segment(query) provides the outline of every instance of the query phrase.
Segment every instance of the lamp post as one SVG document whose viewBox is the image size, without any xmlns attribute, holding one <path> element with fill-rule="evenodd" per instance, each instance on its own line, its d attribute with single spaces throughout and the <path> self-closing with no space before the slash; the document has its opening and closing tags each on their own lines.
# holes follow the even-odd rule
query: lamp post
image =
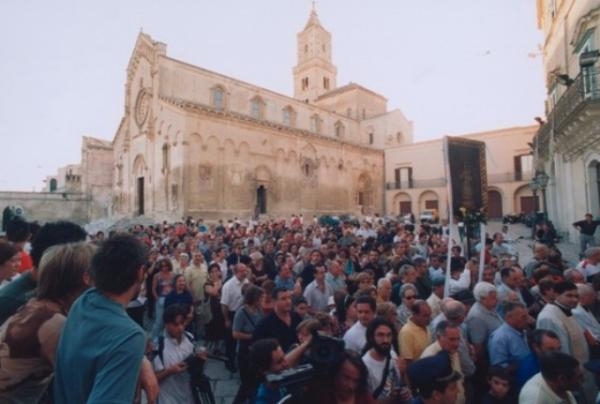
<svg viewBox="0 0 600 404">
<path fill-rule="evenodd" d="M 542 192 L 543 212 L 546 220 L 547 218 L 547 211 L 546 192 L 546 188 L 548 184 L 549 180 L 549 176 L 542 170 L 540 170 L 536 172 L 535 181 L 536 182 L 538 187 L 541 191 Z"/>
<path fill-rule="evenodd" d="M 536 214 L 539 210 L 539 205 L 537 196 L 537 192 L 539 188 L 539 185 L 536 179 L 536 177 L 533 177 L 530 181 L 528 185 L 532 192 L 534 204 L 534 214 Z"/>
</svg>

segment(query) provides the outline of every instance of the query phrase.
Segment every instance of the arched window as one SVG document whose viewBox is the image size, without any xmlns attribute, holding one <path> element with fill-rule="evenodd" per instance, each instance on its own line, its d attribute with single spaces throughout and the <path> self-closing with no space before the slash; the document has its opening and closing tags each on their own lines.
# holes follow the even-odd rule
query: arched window
<svg viewBox="0 0 600 404">
<path fill-rule="evenodd" d="M 335 124 L 335 136 L 339 138 L 340 138 L 344 137 L 345 133 L 345 128 L 342 122 L 341 121 L 337 121 Z"/>
<path fill-rule="evenodd" d="M 250 114 L 252 118 L 257 119 L 263 119 L 264 113 L 264 102 L 261 97 L 257 96 L 256 96 L 251 99 L 250 104 Z"/>
<path fill-rule="evenodd" d="M 53 179 L 50 179 L 49 190 L 51 192 L 55 192 L 57 188 L 57 180 L 55 178 L 51 178 Z"/>
<path fill-rule="evenodd" d="M 164 144 L 162 148 L 162 172 L 165 173 L 169 171 L 170 167 L 170 159 L 169 152 L 170 152 L 168 144 Z"/>
<path fill-rule="evenodd" d="M 282 121 L 285 126 L 291 127 L 295 127 L 295 124 L 296 114 L 294 110 L 291 106 L 286 106 L 282 111 L 283 115 L 282 117 Z"/>
<path fill-rule="evenodd" d="M 321 120 L 318 114 L 313 114 L 310 118 L 310 128 L 311 132 L 319 134 L 321 133 Z"/>
<path fill-rule="evenodd" d="M 212 106 L 217 110 L 221 111 L 225 109 L 225 91 L 223 87 L 218 85 L 219 86 L 216 86 L 211 89 L 212 96 L 211 103 L 212 101 Z"/>
</svg>

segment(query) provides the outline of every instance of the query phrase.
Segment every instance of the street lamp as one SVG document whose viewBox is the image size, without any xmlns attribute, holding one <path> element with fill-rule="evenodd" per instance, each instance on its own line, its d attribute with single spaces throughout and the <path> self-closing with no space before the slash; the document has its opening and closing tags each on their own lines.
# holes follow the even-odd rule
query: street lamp
<svg viewBox="0 0 600 404">
<path fill-rule="evenodd" d="M 537 183 L 539 188 L 542 192 L 543 208 L 544 215 L 548 214 L 547 213 L 546 194 L 546 188 L 548 184 L 549 180 L 549 176 L 542 170 L 540 170 L 536 172 L 536 174 L 535 179 Z"/>
<path fill-rule="evenodd" d="M 540 187 L 537 181 L 537 177 L 533 177 L 530 181 L 528 185 L 532 192 L 534 203 L 534 215 L 537 214 L 537 213 L 539 209 L 539 205 L 537 196 L 537 192 Z"/>
</svg>

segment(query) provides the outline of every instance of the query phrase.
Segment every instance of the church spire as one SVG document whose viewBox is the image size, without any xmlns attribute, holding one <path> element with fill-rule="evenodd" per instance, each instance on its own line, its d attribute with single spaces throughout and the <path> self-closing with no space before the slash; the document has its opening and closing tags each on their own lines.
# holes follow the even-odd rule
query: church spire
<svg viewBox="0 0 600 404">
<path fill-rule="evenodd" d="M 312 8 L 307 22 L 302 32 L 297 34 L 297 49 L 298 61 L 293 70 L 294 76 L 294 97 L 303 101 L 312 102 L 325 93 L 336 88 L 336 82 L 337 68 L 332 64 L 331 41 L 331 35 L 321 24 L 318 18 L 315 6 L 315 2 L 313 1 Z"/>
</svg>

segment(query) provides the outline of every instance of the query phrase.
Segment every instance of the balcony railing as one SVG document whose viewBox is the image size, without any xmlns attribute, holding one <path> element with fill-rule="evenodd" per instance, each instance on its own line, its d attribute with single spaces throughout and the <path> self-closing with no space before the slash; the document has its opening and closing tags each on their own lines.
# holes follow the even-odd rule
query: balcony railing
<svg viewBox="0 0 600 404">
<path fill-rule="evenodd" d="M 560 98 L 547 118 L 547 122 L 541 126 L 534 140 L 534 145 L 536 146 L 541 157 L 547 156 L 552 132 L 559 133 L 563 125 L 567 123 L 576 111 L 583 107 L 588 103 L 600 101 L 600 72 L 595 68 L 585 68 L 574 80 Z"/>
<path fill-rule="evenodd" d="M 412 189 L 427 188 L 433 188 L 442 187 L 446 186 L 446 178 L 434 178 L 436 179 L 415 180 L 403 182 L 386 182 L 386 190 Z"/>
</svg>

